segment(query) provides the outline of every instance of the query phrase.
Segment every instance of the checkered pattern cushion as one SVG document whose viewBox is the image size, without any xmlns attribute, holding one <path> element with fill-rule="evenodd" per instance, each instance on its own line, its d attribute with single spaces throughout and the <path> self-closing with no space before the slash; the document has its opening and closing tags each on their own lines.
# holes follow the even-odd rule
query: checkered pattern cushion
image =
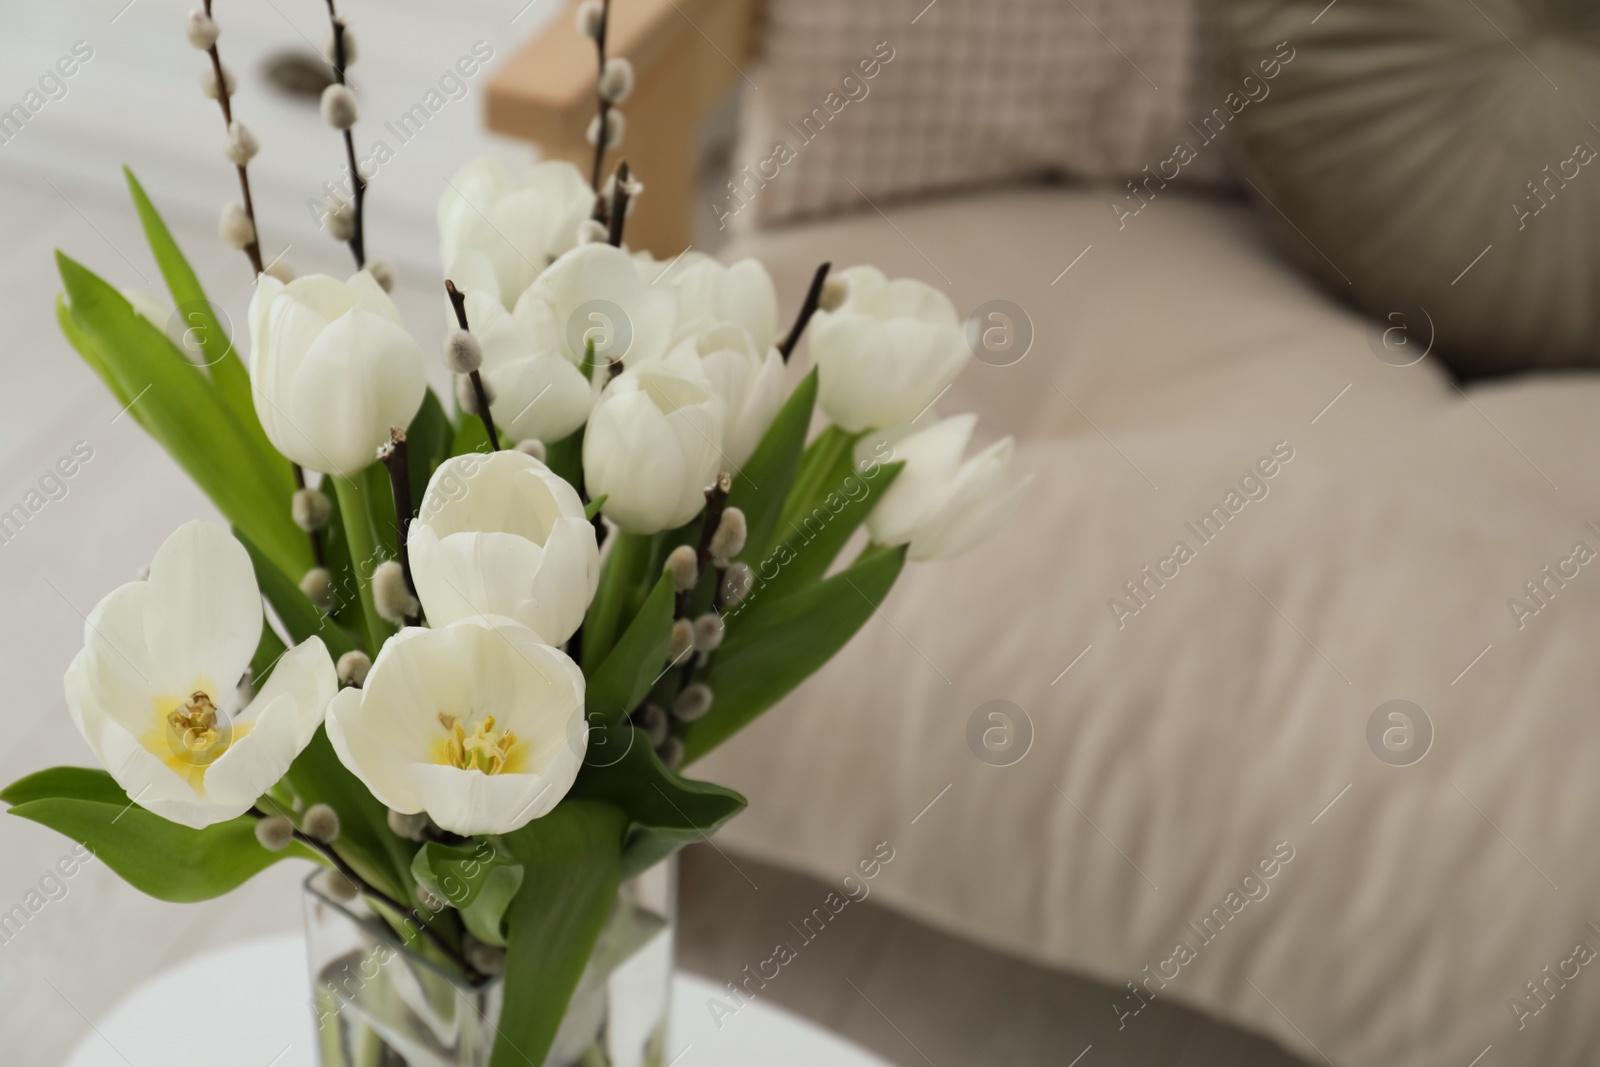
<svg viewBox="0 0 1600 1067">
<path fill-rule="evenodd" d="M 1196 140 L 1186 125 L 1221 101 L 1208 0 L 933 0 L 767 0 L 761 42 L 763 64 L 746 72 L 757 91 L 747 93 L 741 140 L 734 157 L 735 183 L 715 209 L 725 224 L 738 215 L 763 224 L 924 193 L 1037 177 L 1129 178 L 1169 157 L 1178 139 Z M 1185 168 L 1185 181 L 1214 181 L 1227 175 L 1226 143 L 1218 143 Z"/>
</svg>

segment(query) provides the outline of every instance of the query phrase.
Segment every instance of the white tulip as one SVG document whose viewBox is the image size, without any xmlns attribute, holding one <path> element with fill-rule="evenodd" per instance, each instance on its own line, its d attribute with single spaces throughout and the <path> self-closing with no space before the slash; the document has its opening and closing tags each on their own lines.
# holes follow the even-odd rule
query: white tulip
<svg viewBox="0 0 1600 1067">
<path fill-rule="evenodd" d="M 764 266 L 756 259 L 746 259 L 727 266 L 708 256 L 700 256 L 691 260 L 687 257 L 674 269 L 662 272 L 678 299 L 678 311 L 675 336 L 680 340 L 725 323 L 735 323 L 748 332 L 758 351 L 763 352 L 775 345 L 778 339 L 777 298 L 773 281 Z"/>
<path fill-rule="evenodd" d="M 249 310 L 250 370 L 255 408 L 268 438 L 281 453 L 305 468 L 347 478 L 374 462 L 376 449 L 389 440 L 391 427 L 407 427 L 421 405 L 426 390 L 423 353 L 404 326 L 392 299 L 364 270 L 343 283 L 326 275 L 305 276 L 285 284 L 267 275 L 260 276 Z"/>
<path fill-rule="evenodd" d="M 1012 484 L 1008 471 L 1015 444 L 1009 436 L 972 457 L 962 460 L 976 422 L 976 415 L 964 414 L 942 420 L 921 431 L 906 427 L 862 439 L 855 450 L 858 464 L 871 458 L 881 462 L 904 461 L 905 465 L 866 520 L 873 540 L 884 545 L 909 544 L 908 557 L 923 560 L 955 555 L 983 541 L 1011 516 L 1033 476 Z"/>
<path fill-rule="evenodd" d="M 587 739 L 583 674 L 567 655 L 543 643 L 535 632 L 509 618 L 487 617 L 436 628 L 407 627 L 386 642 L 360 688 L 344 688 L 328 707 L 327 735 L 341 761 L 387 807 L 406 816 L 425 813 L 442 829 L 461 835 L 508 833 L 549 812 L 570 788 L 582 763 Z"/>
<path fill-rule="evenodd" d="M 560 256 L 529 289 L 522 299 L 543 304 L 544 318 L 559 335 L 568 359 L 581 366 L 587 341 L 592 339 L 601 368 L 596 377 L 599 384 L 605 383 L 604 364 L 610 359 L 622 359 L 630 367 L 661 356 L 672 341 L 677 301 L 667 285 L 649 285 L 632 255 L 608 244 L 583 244 Z"/>
<path fill-rule="evenodd" d="M 287 772 L 292 761 L 311 740 L 338 685 L 331 657 L 315 636 L 284 653 L 260 691 L 242 707 L 237 687 L 256 649 L 264 622 L 261 597 L 247 552 L 221 525 L 193 520 L 172 533 L 153 559 L 148 579 L 122 585 L 101 601 L 85 622 L 85 644 L 65 675 L 66 701 L 76 727 L 115 780 L 137 804 L 166 819 L 197 829 L 241 816 Z"/>
<path fill-rule="evenodd" d="M 599 552 L 595 533 L 576 490 L 538 460 L 520 451 L 507 450 L 486 455 L 467 454 L 444 461 L 432 475 L 417 518 L 411 524 L 407 543 L 416 589 L 431 626 L 484 615 L 508 616 L 531 628 L 552 646 L 565 642 L 580 625 L 598 584 Z"/>
<path fill-rule="evenodd" d="M 514 180 L 503 163 L 486 155 L 465 166 L 451 179 L 436 208 L 442 262 L 449 268 L 446 275 L 461 286 L 462 259 L 482 257 L 492 272 L 508 308 L 553 259 L 577 245 L 578 226 L 593 212 L 594 194 L 578 169 L 565 161 L 547 161 L 533 165 L 520 180 Z"/>
<path fill-rule="evenodd" d="M 513 441 L 536 439 L 549 443 L 568 437 L 586 422 L 595 396 L 577 361 L 571 358 L 546 300 L 526 292 L 511 312 L 506 311 L 493 290 L 468 286 L 465 290 L 468 321 L 483 353 L 481 372 L 494 398 L 490 408 L 499 431 Z"/>
<path fill-rule="evenodd" d="M 785 370 L 783 360 L 775 347 L 760 348 L 745 329 L 731 322 L 690 336 L 672 349 L 674 360 L 688 358 L 697 359 L 713 390 L 723 402 L 725 410 L 725 426 L 721 452 L 728 466 L 735 469 L 746 462 L 757 446 L 784 402 Z"/>
<path fill-rule="evenodd" d="M 608 384 L 590 418 L 582 449 L 585 478 L 590 498 L 607 495 L 603 513 L 627 533 L 649 534 L 683 525 L 704 506 L 703 492 L 728 465 L 721 451 L 726 409 L 691 352 L 674 352 L 665 358 L 649 361 L 627 370 Z"/>
<path fill-rule="evenodd" d="M 848 286 L 848 296 L 835 312 L 819 310 L 810 323 L 810 351 L 819 374 L 819 404 L 832 421 L 848 431 L 857 432 L 911 422 L 955 379 L 970 357 L 961 322 L 949 298 L 927 284 L 910 279 L 887 280 L 875 267 L 859 266 L 840 272 Z"/>
</svg>

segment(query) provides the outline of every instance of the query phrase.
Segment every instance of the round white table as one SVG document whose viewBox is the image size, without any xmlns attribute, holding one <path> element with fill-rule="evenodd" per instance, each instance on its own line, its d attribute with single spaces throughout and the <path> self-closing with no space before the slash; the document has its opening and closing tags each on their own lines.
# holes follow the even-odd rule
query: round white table
<svg viewBox="0 0 1600 1067">
<path fill-rule="evenodd" d="M 75 1048 L 63 1067 L 316 1067 L 305 946 L 299 934 L 246 941 L 210 951 L 161 973 L 124 997 Z M 807 1021 L 760 1001 L 752 1002 L 718 1028 L 705 1003 L 720 990 L 709 981 L 680 973 L 674 982 L 668 1062 L 674 1067 L 744 1067 L 755 1062 L 774 1067 L 887 1067 L 886 1063 Z"/>
</svg>

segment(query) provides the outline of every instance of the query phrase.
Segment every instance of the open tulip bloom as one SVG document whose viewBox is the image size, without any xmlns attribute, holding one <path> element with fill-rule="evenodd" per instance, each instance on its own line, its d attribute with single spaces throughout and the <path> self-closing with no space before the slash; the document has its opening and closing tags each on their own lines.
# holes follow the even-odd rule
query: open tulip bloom
<svg viewBox="0 0 1600 1067">
<path fill-rule="evenodd" d="M 818 671 L 877 611 L 907 561 L 959 553 L 993 532 L 1016 507 L 1026 483 L 1011 478 L 1009 438 L 966 458 L 974 417 L 935 419 L 928 410 L 969 358 L 955 310 L 940 291 L 863 266 L 839 272 L 819 312 L 824 266 L 794 327 L 781 336 L 772 278 L 752 259 L 728 267 L 696 254 L 661 260 L 621 247 L 631 177 L 596 188 L 570 163 L 541 163 L 521 179 L 483 160 L 459 173 L 438 207 L 450 302 L 423 300 L 409 315 L 451 314 L 447 362 L 469 404 L 450 411 L 425 382 L 423 355 L 390 294 L 392 270 L 366 260 L 360 210 L 330 209 L 329 231 L 350 244 L 358 270 L 348 279 L 288 276 L 265 254 L 256 219 L 229 206 L 221 234 L 249 257 L 255 281 L 242 353 L 233 347 L 158 211 L 130 173 L 129 188 L 173 301 L 197 324 L 190 352 L 163 333 L 164 300 L 122 293 L 60 254 L 62 331 L 115 397 L 209 496 L 226 523 L 187 521 L 154 551 L 147 578 L 112 589 L 87 618 L 82 649 L 65 669 L 65 707 L 101 769 L 43 769 L 0 791 L 13 812 L 76 838 L 139 890 L 175 902 L 215 897 L 289 856 L 336 867 L 410 946 L 469 982 L 489 980 L 467 951 L 468 929 L 504 931 L 504 1004 L 492 1066 L 542 1062 L 620 883 L 723 825 L 745 800 L 681 771 Z M 518 893 L 438 903 L 422 874 L 466 843 L 518 868 Z M 683 619 L 719 639 L 671 655 Z M 789 356 L 809 320 L 810 371 L 787 374 Z M 323 109 L 341 131 L 357 118 L 347 91 Z M 757 584 L 725 581 L 730 568 L 772 561 Z M 555 910 L 526 895 L 566 886 L 577 895 Z M 854 558 L 841 557 L 863 527 L 871 539 Z M 821 534 L 802 532 L 817 511 L 829 516 Z M 864 474 L 878 492 L 844 491 Z M 807 440 L 818 407 L 829 423 Z"/>
</svg>

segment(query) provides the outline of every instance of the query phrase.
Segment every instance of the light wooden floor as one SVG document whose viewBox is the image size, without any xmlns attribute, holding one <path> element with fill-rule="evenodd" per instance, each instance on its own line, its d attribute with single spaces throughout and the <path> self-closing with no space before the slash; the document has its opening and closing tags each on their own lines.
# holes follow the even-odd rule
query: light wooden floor
<svg viewBox="0 0 1600 1067">
<path fill-rule="evenodd" d="M 778 969 L 778 977 L 757 988 L 757 996 L 820 1023 L 903 1067 L 1306 1067 L 1276 1045 L 1169 1002 L 1155 1001 L 1119 1031 L 1112 1005 L 1123 992 L 1089 979 L 1043 969 L 955 938 L 877 905 L 871 897 L 847 905 L 807 943 L 792 926 L 821 905 L 831 888 L 815 880 L 700 845 L 685 850 L 681 864 L 679 965 L 720 983 L 742 983 L 783 941 L 796 948 L 795 958 Z"/>
</svg>

